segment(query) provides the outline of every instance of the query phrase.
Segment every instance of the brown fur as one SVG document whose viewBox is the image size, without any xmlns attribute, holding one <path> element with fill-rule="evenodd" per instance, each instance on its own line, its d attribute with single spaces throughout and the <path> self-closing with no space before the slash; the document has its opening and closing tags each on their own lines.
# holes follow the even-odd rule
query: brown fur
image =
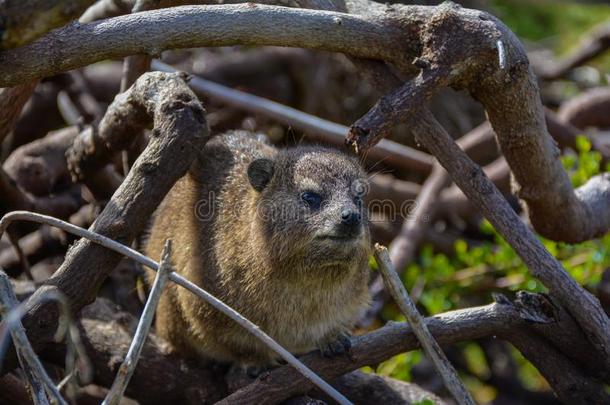
<svg viewBox="0 0 610 405">
<path fill-rule="evenodd" d="M 236 309 L 293 353 L 303 353 L 330 343 L 349 328 L 368 301 L 368 257 L 370 242 L 367 219 L 363 217 L 362 236 L 352 243 L 339 243 L 314 238 L 321 232 L 331 229 L 340 209 L 354 202 L 353 182 L 365 177 L 357 161 L 343 153 L 323 148 L 306 147 L 278 150 L 257 140 L 250 134 L 237 132 L 212 138 L 188 174 L 176 183 L 158 210 L 146 250 L 151 258 L 159 258 L 166 238 L 173 239 L 175 270 Z M 156 325 L 157 333 L 166 338 L 180 351 L 205 358 L 249 365 L 269 365 L 277 357 L 244 329 L 185 290 L 175 285 L 168 285 L 158 308 Z M 260 193 L 250 184 L 247 172 L 250 162 L 263 157 L 273 160 L 275 165 L 273 177 Z M 325 196 L 325 205 L 313 214 L 301 198 L 302 191 L 311 189 Z"/>
</svg>

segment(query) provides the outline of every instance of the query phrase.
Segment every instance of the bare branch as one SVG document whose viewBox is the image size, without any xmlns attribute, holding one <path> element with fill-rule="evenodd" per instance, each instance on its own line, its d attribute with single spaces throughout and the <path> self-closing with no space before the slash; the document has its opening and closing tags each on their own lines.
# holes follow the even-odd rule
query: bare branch
<svg viewBox="0 0 610 405">
<path fill-rule="evenodd" d="M 0 89 L 0 143 L 14 128 L 23 107 L 33 93 L 39 81 L 35 79 L 23 84 L 21 84 L 14 87 Z"/>
<path fill-rule="evenodd" d="M 106 397 L 103 402 L 103 405 L 118 405 L 133 374 L 137 365 L 150 329 L 158 303 L 166 283 L 169 275 L 173 272 L 171 258 L 171 240 L 167 240 L 162 255 L 160 265 L 144 308 L 133 339 L 124 361 L 121 365 L 114 381 Z"/>
<path fill-rule="evenodd" d="M 390 322 L 383 327 L 354 339 L 349 353 L 330 359 L 326 359 L 316 352 L 303 356 L 301 360 L 320 375 L 330 380 L 351 371 L 367 365 L 374 365 L 397 354 L 417 349 L 420 345 L 410 326 L 404 323 Z M 449 312 L 425 319 L 426 324 L 436 340 L 442 345 L 496 334 L 503 330 L 515 330 L 525 322 L 519 315 L 519 310 L 510 305 L 493 304 L 483 307 L 478 307 Z M 219 404 L 273 404 L 295 395 L 306 393 L 312 388 L 309 383 L 288 367 L 282 367 L 273 371 L 222 400 Z"/>
<path fill-rule="evenodd" d="M 425 352 L 429 356 L 442 378 L 446 388 L 450 391 L 458 404 L 474 404 L 474 400 L 461 382 L 455 370 L 428 329 L 421 316 L 403 285 L 396 272 L 386 248 L 377 244 L 375 247 L 374 254 L 385 284 L 397 304 L 407 319 L 414 333 L 417 337 Z"/>
<path fill-rule="evenodd" d="M 204 6 L 185 6 L 126 15 L 83 25 L 70 25 L 52 32 L 30 45 L 3 52 L 0 56 L 0 86 L 12 86 L 29 79 L 46 76 L 84 66 L 100 60 L 122 57 L 134 54 L 158 55 L 165 49 L 209 46 L 248 45 L 271 45 L 301 47 L 342 52 L 373 59 L 396 60 L 395 49 L 378 45 L 395 43 L 396 30 L 361 17 L 340 13 L 250 4 L 244 5 Z M 409 43 L 408 35 L 398 35 L 404 42 L 398 49 Z M 57 46 L 59 40 L 63 46 Z"/>
<path fill-rule="evenodd" d="M 63 399 L 45 370 L 28 339 L 25 330 L 18 315 L 16 316 L 14 311 L 17 309 L 19 304 L 12 290 L 8 276 L 4 272 L 0 270 L 0 309 L 5 327 L 9 330 L 15 346 L 21 367 L 29 378 L 29 383 L 32 388 L 35 402 L 40 403 L 49 403 L 43 392 L 46 392 L 50 398 L 62 405 L 68 405 Z"/>
<path fill-rule="evenodd" d="M 610 45 L 610 24 L 607 23 L 596 27 L 591 31 L 574 52 L 563 58 L 558 62 L 541 65 L 537 70 L 536 74 L 544 80 L 552 80 L 560 78 L 566 75 L 574 68 L 584 64 L 606 51 Z"/>
<path fill-rule="evenodd" d="M 450 174 L 454 181 L 515 250 L 527 266 L 530 272 L 544 284 L 570 312 L 588 334 L 593 345 L 600 353 L 610 359 L 610 321 L 601 307 L 598 300 L 581 286 L 567 273 L 563 267 L 544 247 L 535 235 L 521 220 L 494 185 L 479 167 L 466 156 L 429 112 L 424 109 L 419 112 L 418 119 L 411 122 L 416 138 L 431 151 Z"/>
<path fill-rule="evenodd" d="M 128 243 L 143 229 L 153 211 L 176 181 L 185 174 L 191 163 L 209 137 L 203 110 L 196 97 L 188 88 L 179 76 L 159 73 L 150 73 L 143 76 L 130 90 L 129 107 L 140 111 L 136 117 L 123 116 L 114 108 L 123 108 L 126 95 L 121 96 L 108 110 L 116 117 L 121 117 L 126 126 L 138 121 L 144 126 L 154 122 L 154 135 L 128 175 L 93 225 L 92 230 Z M 87 240 L 81 240 L 71 247 L 62 266 L 34 295 L 41 294 L 44 290 L 57 288 L 67 296 L 73 311 L 77 311 L 96 296 L 99 287 L 108 274 L 121 260 L 121 256 Z M 32 308 L 23 320 L 35 348 L 51 340 L 57 323 L 57 310 L 43 305 Z M 129 137 L 130 133 L 122 131 L 123 136 Z M 118 124 L 118 129 L 125 128 Z"/>
<path fill-rule="evenodd" d="M 590 89 L 562 104 L 558 112 L 558 116 L 560 120 L 577 128 L 584 129 L 589 127 L 606 128 L 610 128 L 610 114 L 607 113 L 610 109 L 610 87 L 600 87 L 598 88 Z M 610 36 L 610 23 L 607 30 Z"/>
<path fill-rule="evenodd" d="M 194 75 L 188 83 L 196 94 L 213 98 L 253 113 L 259 113 L 274 119 L 281 123 L 297 128 L 305 132 L 308 139 L 325 141 L 334 145 L 344 147 L 345 137 L 349 131 L 348 127 L 325 120 L 270 100 L 227 87 L 204 79 Z M 422 173 L 428 173 L 432 170 L 433 159 L 430 155 L 389 140 L 384 139 L 368 151 L 366 157 L 378 161 L 382 160 L 387 164 L 408 170 L 415 170 Z M 152 69 L 168 72 L 174 72 L 177 70 L 155 59 L 152 63 Z"/>
<path fill-rule="evenodd" d="M 0 194 L 4 197 L 0 201 L 0 215 L 12 210 L 25 209 L 65 218 L 77 211 L 81 204 L 81 196 L 73 190 L 69 190 L 53 195 L 42 197 L 35 197 L 21 190 L 2 168 L 0 168 Z"/>
</svg>

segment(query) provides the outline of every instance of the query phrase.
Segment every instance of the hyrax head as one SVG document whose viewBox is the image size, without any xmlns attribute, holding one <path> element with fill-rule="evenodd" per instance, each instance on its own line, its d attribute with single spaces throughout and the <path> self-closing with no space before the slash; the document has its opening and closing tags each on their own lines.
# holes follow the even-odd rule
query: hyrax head
<svg viewBox="0 0 610 405">
<path fill-rule="evenodd" d="M 283 265 L 324 267 L 328 266 L 349 267 L 366 257 L 370 246 L 367 214 L 362 200 L 367 188 L 365 173 L 355 158 L 335 150 L 318 147 L 299 147 L 279 151 L 275 158 L 254 160 L 248 167 L 248 177 L 251 185 L 257 194 L 257 216 L 254 220 L 260 227 L 264 241 L 269 247 L 275 262 Z"/>
</svg>

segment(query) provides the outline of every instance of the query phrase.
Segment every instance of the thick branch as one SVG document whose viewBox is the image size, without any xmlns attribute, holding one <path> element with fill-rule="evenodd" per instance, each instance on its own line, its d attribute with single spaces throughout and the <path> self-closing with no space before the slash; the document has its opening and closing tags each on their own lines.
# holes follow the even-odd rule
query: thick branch
<svg viewBox="0 0 610 405">
<path fill-rule="evenodd" d="M 206 6 L 185 6 L 127 15 L 82 25 L 70 25 L 52 32 L 30 45 L 0 53 L 0 86 L 13 86 L 26 80 L 46 76 L 84 66 L 100 60 L 123 57 L 135 54 L 159 55 L 165 49 L 239 45 L 271 45 L 300 47 L 342 52 L 361 57 L 401 62 L 402 55 L 399 50 L 405 50 L 415 40 L 388 24 L 342 13 L 250 4 L 244 5 Z"/>
<path fill-rule="evenodd" d="M 123 132 L 137 121 L 142 127 L 154 123 L 155 133 L 145 151 L 139 158 L 130 173 L 92 226 L 92 230 L 128 244 L 144 227 L 153 211 L 176 181 L 183 176 L 208 138 L 208 133 L 203 110 L 197 99 L 178 75 L 155 73 L 149 73 L 141 78 L 128 93 L 118 97 L 108 110 L 114 113 L 134 109 L 139 110 L 140 114 L 122 116 L 124 120 L 116 124 L 116 132 L 128 137 L 132 134 Z M 70 249 L 62 266 L 35 294 L 32 298 L 50 288 L 59 288 L 67 297 L 75 313 L 95 298 L 98 288 L 109 273 L 121 261 L 121 256 L 87 240 L 80 240 Z M 33 345 L 38 346 L 49 341 L 56 330 L 57 312 L 47 306 L 32 307 L 24 321 Z"/>
<path fill-rule="evenodd" d="M 606 128 L 610 128 L 610 87 L 601 87 L 589 90 L 573 98 L 561 105 L 558 114 L 560 120 L 581 129 L 585 129 L 589 127 Z"/>
<path fill-rule="evenodd" d="M 38 196 L 47 195 L 56 189 L 57 185 L 64 185 L 70 182 L 70 178 L 66 162 L 65 153 L 79 133 L 76 127 L 69 127 L 50 133 L 44 137 L 22 146 L 13 151 L 5 161 L 3 167 L 7 174 L 16 181 L 17 185 L 26 191 Z"/>
<path fill-rule="evenodd" d="M 69 27 L 54 32 L 32 45 L 0 54 L 1 85 L 11 85 L 23 80 L 81 66 L 101 59 L 139 53 L 156 54 L 167 48 L 244 44 L 249 45 L 259 44 L 306 47 L 347 53 L 357 57 L 382 60 L 396 64 L 403 73 L 413 73 L 412 62 L 423 71 L 419 77 L 426 86 L 406 85 L 396 93 L 398 103 L 391 98 L 379 104 L 374 111 L 393 118 L 424 101 L 437 87 L 446 83 L 469 90 L 484 103 L 508 161 L 521 187 L 521 197 L 527 202 L 532 222 L 538 231 L 551 239 L 575 242 L 599 236 L 610 227 L 610 214 L 600 216 L 597 207 L 608 208 L 608 193 L 574 192 L 568 178 L 556 157 L 557 152 L 546 130 L 535 82 L 522 47 L 514 35 L 498 20 L 487 14 L 450 5 L 435 7 L 398 6 L 385 7 L 364 2 L 348 2 L 347 9 L 367 16 L 361 17 L 337 13 L 256 5 L 180 7 L 119 17 L 78 27 Z M 382 134 L 360 120 L 353 128 L 362 147 L 372 143 Z M 383 131 L 387 130 L 387 121 L 369 113 L 369 118 Z M 610 180 L 603 177 L 594 181 L 604 186 Z M 420 94 L 418 101 L 409 96 Z"/>
<path fill-rule="evenodd" d="M 442 345 L 448 345 L 460 341 L 474 339 L 484 336 L 502 336 L 511 341 L 513 334 L 519 334 L 533 322 L 548 322 L 548 328 L 561 328 L 562 320 L 546 317 L 544 321 L 537 320 L 540 309 L 519 303 L 515 306 L 506 300 L 502 300 L 502 304 L 495 304 L 450 312 L 425 319 L 426 324 L 436 340 Z M 350 353 L 330 359 L 324 358 L 317 352 L 311 353 L 302 357 L 303 362 L 325 378 L 332 379 L 352 370 L 368 365 L 373 365 L 400 353 L 413 350 L 420 347 L 414 334 L 407 324 L 390 322 L 376 331 L 354 338 Z M 312 387 L 291 368 L 285 366 L 273 371 L 224 399 L 220 404 L 247 404 L 254 403 L 267 404 L 276 403 L 291 396 L 307 392 Z M 556 370 L 555 375 L 561 376 L 562 370 Z M 573 346 L 578 341 L 571 341 Z"/>
<path fill-rule="evenodd" d="M 217 83 L 194 76 L 188 83 L 196 94 L 212 98 L 253 113 L 262 114 L 284 124 L 304 131 L 307 138 L 313 141 L 322 141 L 340 147 L 344 147 L 344 140 L 349 130 L 348 127 L 314 116 L 270 100 L 227 87 Z M 433 158 L 429 155 L 420 151 L 389 140 L 384 139 L 368 151 L 366 158 L 376 162 L 382 161 L 386 164 L 406 170 L 427 173 L 432 170 Z M 153 68 L 161 71 L 172 72 L 177 70 L 155 59 L 152 64 Z"/>
<path fill-rule="evenodd" d="M 515 250 L 530 270 L 570 312 L 588 334 L 591 342 L 601 354 L 610 360 L 610 321 L 601 307 L 598 300 L 581 286 L 567 273 L 563 267 L 544 247 L 535 235 L 520 219 L 494 185 L 478 166 L 460 149 L 442 127 L 427 110 L 423 109 L 418 113 L 418 119 L 410 121 L 417 139 L 431 151 L 450 174 L 455 182 Z"/>
</svg>

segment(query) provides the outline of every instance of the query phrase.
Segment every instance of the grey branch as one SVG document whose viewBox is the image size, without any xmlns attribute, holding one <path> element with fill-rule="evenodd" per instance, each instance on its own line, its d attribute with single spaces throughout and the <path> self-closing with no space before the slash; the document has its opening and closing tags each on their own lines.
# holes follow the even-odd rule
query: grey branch
<svg viewBox="0 0 610 405">
<path fill-rule="evenodd" d="M 541 281 L 550 291 L 568 310 L 590 336 L 590 341 L 600 354 L 610 360 L 610 321 L 595 297 L 581 286 L 568 274 L 559 261 L 548 252 L 533 232 L 526 226 L 482 170 L 461 150 L 428 110 L 422 109 L 418 115 L 418 119 L 411 121 L 416 139 L 428 148 L 451 175 L 453 180 L 515 250 L 527 266 L 530 272 Z"/>
<path fill-rule="evenodd" d="M 119 368 L 117 375 L 102 405 L 118 405 L 133 374 L 137 365 L 150 329 L 158 303 L 166 283 L 169 275 L 173 271 L 171 259 L 171 240 L 167 240 L 162 255 L 158 270 L 146 303 L 141 316 L 134 336 L 124 361 Z"/>
<path fill-rule="evenodd" d="M 374 250 L 374 255 L 385 284 L 390 293 L 411 327 L 419 342 L 441 376 L 446 388 L 450 391 L 457 403 L 463 405 L 474 405 L 475 403 L 470 394 L 466 389 L 460 380 L 455 370 L 430 332 L 421 316 L 403 285 L 395 270 L 394 266 L 390 259 L 387 249 L 383 246 L 376 244 Z"/>
<path fill-rule="evenodd" d="M 436 7 L 394 5 L 387 7 L 364 0 L 354 0 L 343 3 L 299 2 L 306 6 L 342 9 L 359 15 L 258 5 L 186 6 L 122 16 L 84 25 L 72 25 L 51 33 L 32 44 L 0 54 L 0 86 L 11 86 L 26 80 L 80 67 L 100 60 L 136 54 L 158 55 L 163 49 L 208 46 L 240 45 L 272 45 L 313 48 L 345 53 L 354 57 L 378 60 L 393 64 L 402 73 L 411 77 L 418 68 L 411 63 L 418 57 L 416 65 L 425 67 L 418 77 L 432 85 L 424 92 L 417 86 L 409 88 L 410 83 L 396 90 L 394 99 L 405 99 L 393 104 L 391 98 L 385 98 L 367 116 L 372 125 L 360 119 L 356 124 L 358 134 L 372 139 L 363 143 L 370 144 L 395 123 L 387 115 L 403 120 L 410 115 L 409 108 L 421 105 L 438 87 L 448 85 L 470 90 L 485 106 L 504 153 L 520 187 L 519 195 L 528 205 L 531 220 L 537 231 L 550 239 L 571 242 L 578 242 L 599 236 L 610 228 L 609 191 L 610 176 L 602 176 L 591 180 L 605 191 L 596 194 L 588 187 L 575 194 L 567 175 L 557 158 L 557 150 L 547 131 L 535 79 L 522 46 L 512 31 L 490 14 L 446 4 Z M 497 40 L 504 44 L 506 70 L 498 67 Z"/>
<path fill-rule="evenodd" d="M 224 86 L 199 77 L 194 75 L 188 83 L 196 94 L 212 98 L 253 113 L 259 113 L 276 120 L 281 123 L 291 126 L 304 131 L 309 139 L 316 140 L 322 140 L 338 146 L 345 146 L 345 137 L 349 131 L 348 127 L 317 117 L 273 101 Z M 414 170 L 424 173 L 429 173 L 432 169 L 434 159 L 430 155 L 390 140 L 383 139 L 377 145 L 369 150 L 366 157 L 378 161 L 383 161 L 387 164 L 407 170 Z M 167 72 L 177 72 L 174 68 L 157 60 L 153 60 L 151 67 L 155 70 Z"/>
<path fill-rule="evenodd" d="M 48 403 L 48 399 L 43 395 L 45 391 L 52 400 L 62 405 L 67 405 L 67 402 L 64 400 L 45 370 L 28 339 L 26 333 L 19 316 L 15 316 L 13 311 L 17 309 L 19 304 L 11 286 L 8 276 L 0 269 L 0 311 L 5 325 L 9 330 L 15 346 L 21 367 L 29 378 L 29 383 L 32 388 L 36 402 L 44 403 Z"/>
</svg>

